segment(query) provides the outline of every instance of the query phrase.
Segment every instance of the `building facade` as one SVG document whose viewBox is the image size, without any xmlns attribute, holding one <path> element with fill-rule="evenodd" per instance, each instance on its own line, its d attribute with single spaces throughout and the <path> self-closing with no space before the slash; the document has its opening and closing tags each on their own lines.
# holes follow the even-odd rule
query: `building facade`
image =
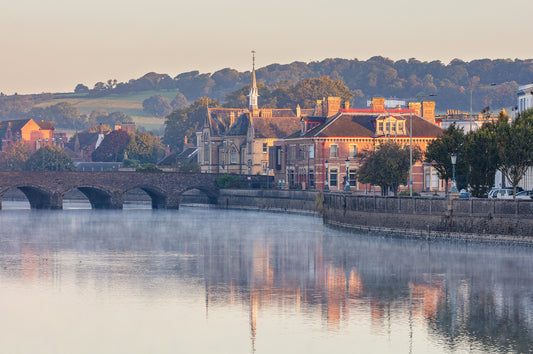
<svg viewBox="0 0 533 354">
<path fill-rule="evenodd" d="M 13 144 L 17 141 L 21 140 L 27 143 L 34 152 L 44 146 L 56 144 L 54 133 L 54 126 L 52 121 L 35 121 L 32 119 L 21 119 L 19 120 L 10 120 L 0 122 L 1 151 L 4 152 Z"/>
<path fill-rule="evenodd" d="M 318 101 L 314 113 L 301 119 L 301 129 L 293 134 L 277 142 L 270 152 L 270 165 L 274 171 L 275 181 L 280 187 L 290 188 L 344 190 L 348 184 L 351 190 L 368 193 L 374 190 L 373 186 L 362 184 L 356 180 L 356 170 L 359 164 L 357 153 L 373 150 L 385 141 L 394 141 L 402 145 L 417 147 L 424 152 L 429 142 L 442 135 L 442 129 L 435 123 L 434 102 L 411 102 L 408 109 L 385 109 L 383 98 L 375 98 L 370 109 L 350 109 L 346 106 L 340 110 L 340 98 L 329 98 L 326 100 Z M 429 164 L 418 162 L 413 166 L 413 191 L 445 191 L 444 182 L 439 179 L 436 170 Z"/>
</svg>

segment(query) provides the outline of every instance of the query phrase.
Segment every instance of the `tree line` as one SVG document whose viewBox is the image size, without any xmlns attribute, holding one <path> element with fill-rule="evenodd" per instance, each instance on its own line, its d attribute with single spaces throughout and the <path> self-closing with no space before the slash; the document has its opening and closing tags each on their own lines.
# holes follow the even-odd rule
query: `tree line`
<svg viewBox="0 0 533 354">
<path fill-rule="evenodd" d="M 473 111 L 478 112 L 486 106 L 497 108 L 515 106 L 517 88 L 519 84 L 533 82 L 533 61 L 516 59 L 483 59 L 468 61 L 456 59 L 447 64 L 437 61 L 420 61 L 414 58 L 394 61 L 384 57 L 376 56 L 364 61 L 353 59 L 329 59 L 307 63 L 295 62 L 288 64 L 272 64 L 256 70 L 257 79 L 272 90 L 282 85 L 293 85 L 305 79 L 327 76 L 334 80 L 341 80 L 354 95 L 354 105 L 366 104 L 366 100 L 376 96 L 410 98 L 420 94 L 435 94 L 438 108 L 468 111 L 470 106 L 470 94 L 472 90 Z M 226 68 L 210 74 L 193 71 L 179 74 L 173 78 L 167 74 L 149 73 L 137 79 L 133 79 L 125 83 L 118 83 L 114 80 L 99 82 L 91 89 L 81 84 L 77 86 L 76 92 L 99 96 L 115 93 L 178 89 L 190 102 L 204 96 L 223 101 L 228 94 L 240 89 L 251 82 L 251 72 Z M 499 84 L 493 87 L 480 87 L 493 83 Z"/>
</svg>

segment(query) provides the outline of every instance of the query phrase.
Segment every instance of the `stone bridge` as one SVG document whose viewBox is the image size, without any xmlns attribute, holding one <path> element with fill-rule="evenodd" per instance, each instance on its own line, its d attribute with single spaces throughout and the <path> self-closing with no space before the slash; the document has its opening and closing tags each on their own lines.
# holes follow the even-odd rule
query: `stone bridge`
<svg viewBox="0 0 533 354">
<path fill-rule="evenodd" d="M 0 172 L 0 209 L 1 207 L 1 198 L 8 190 L 17 188 L 23 192 L 27 198 L 32 209 L 62 209 L 64 195 L 76 188 L 87 197 L 93 208 L 98 209 L 122 209 L 124 194 L 133 189 L 140 189 L 144 191 L 152 198 L 152 208 L 157 209 L 165 208 L 178 210 L 181 196 L 186 190 L 197 189 L 206 194 L 211 202 L 215 203 L 219 194 L 219 190 L 215 184 L 216 174 L 193 173 L 157 172 L 72 172 L 32 171 L 10 172 Z"/>
</svg>

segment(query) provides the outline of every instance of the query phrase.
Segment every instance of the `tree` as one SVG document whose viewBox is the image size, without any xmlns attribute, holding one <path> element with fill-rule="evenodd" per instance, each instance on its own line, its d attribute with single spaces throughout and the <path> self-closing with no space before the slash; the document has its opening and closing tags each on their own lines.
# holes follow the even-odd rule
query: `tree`
<svg viewBox="0 0 533 354">
<path fill-rule="evenodd" d="M 184 137 L 187 136 L 192 141 L 195 137 L 195 133 L 200 130 L 207 115 L 207 107 L 220 107 L 218 101 L 206 97 L 202 97 L 186 108 L 176 110 L 167 116 L 165 123 L 165 131 L 163 141 L 165 145 L 169 145 L 173 150 L 177 149 L 181 150 L 183 145 Z"/>
<path fill-rule="evenodd" d="M 189 103 L 187 99 L 182 93 L 178 93 L 175 97 L 170 103 L 173 110 L 186 108 L 188 105 L 189 107 Z"/>
<path fill-rule="evenodd" d="M 77 85 L 74 90 L 75 93 L 89 93 L 89 88 L 81 83 Z"/>
<path fill-rule="evenodd" d="M 32 150 L 29 144 L 23 140 L 19 140 L 7 148 L 5 159 L 5 168 L 9 170 L 16 171 L 23 170 L 26 162 L 32 154 Z"/>
<path fill-rule="evenodd" d="M 462 148 L 464 141 L 464 137 L 463 128 L 459 129 L 453 124 L 447 128 L 442 136 L 430 142 L 425 153 L 424 161 L 431 164 L 438 171 L 439 178 L 445 180 L 446 195 L 448 192 L 448 180 L 453 177 L 453 167 L 451 161 L 451 153 L 457 154 L 458 156 L 462 156 Z M 457 174 L 462 174 L 466 167 L 466 161 L 462 158 L 458 158 Z"/>
<path fill-rule="evenodd" d="M 24 166 L 24 170 L 35 171 L 41 170 L 54 171 L 77 171 L 72 159 L 59 147 L 55 146 L 47 146 L 36 151 L 26 162 Z"/>
<path fill-rule="evenodd" d="M 484 197 L 493 185 L 495 174 L 500 164 L 497 143 L 497 123 L 492 122 L 484 124 L 479 130 L 467 133 L 465 137 L 463 155 L 468 167 L 467 181 L 470 187 L 470 191 L 474 197 Z"/>
<path fill-rule="evenodd" d="M 158 159 L 163 155 L 164 149 L 162 144 L 160 138 L 150 133 L 143 132 L 137 134 L 131 139 L 129 144 L 126 149 L 126 153 L 129 159 L 138 160 L 141 164 L 152 163 L 156 163 Z"/>
<path fill-rule="evenodd" d="M 533 110 L 528 110 L 518 117 L 510 124 L 508 124 L 508 117 L 501 112 L 497 126 L 497 138 L 498 154 L 500 161 L 500 169 L 502 173 L 510 183 L 513 188 L 513 195 L 516 196 L 516 188 L 518 184 L 524 176 L 528 169 L 533 163 Z"/>
<path fill-rule="evenodd" d="M 124 157 L 124 152 L 130 141 L 130 135 L 126 131 L 122 130 L 116 130 L 106 135 L 104 139 L 98 148 L 93 152 L 92 157 L 93 161 L 112 162 L 120 162 Z"/>
<path fill-rule="evenodd" d="M 382 195 L 386 196 L 390 187 L 396 197 L 399 185 L 406 184 L 409 175 L 410 159 L 410 150 L 409 146 L 402 146 L 392 141 L 388 142 L 383 142 L 375 151 L 369 151 L 359 155 L 361 161 L 361 165 L 357 172 L 357 178 L 362 183 L 376 185 L 380 186 Z M 413 162 L 418 161 L 421 157 L 421 153 L 418 147 L 413 147 Z"/>
<path fill-rule="evenodd" d="M 148 98 L 144 100 L 142 104 L 143 106 L 143 110 L 147 112 L 155 115 L 159 117 L 167 116 L 172 110 L 169 100 L 161 95 L 156 95 Z"/>
</svg>

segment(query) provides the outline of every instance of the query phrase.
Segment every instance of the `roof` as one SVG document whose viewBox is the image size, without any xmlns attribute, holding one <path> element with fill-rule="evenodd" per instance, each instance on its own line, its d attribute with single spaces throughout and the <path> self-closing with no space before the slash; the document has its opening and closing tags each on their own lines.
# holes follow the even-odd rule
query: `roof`
<svg viewBox="0 0 533 354">
<path fill-rule="evenodd" d="M 21 119 L 17 120 L 8 120 L 0 122 L 0 129 L 3 130 L 7 130 L 8 126 L 11 125 L 11 130 L 14 131 L 18 131 L 22 129 L 30 120 L 31 119 Z"/>
<path fill-rule="evenodd" d="M 297 130 L 301 127 L 300 118 L 298 117 L 285 117 L 281 118 L 253 118 L 253 125 L 255 132 L 255 138 L 283 138 Z"/>
<path fill-rule="evenodd" d="M 199 149 L 195 147 L 190 147 L 179 153 L 174 152 L 162 158 L 157 164 L 159 166 L 171 166 L 179 163 L 188 162 L 192 162 L 197 154 Z"/>
<path fill-rule="evenodd" d="M 35 121 L 37 125 L 38 125 L 40 129 L 49 130 L 54 130 L 54 123 L 51 121 Z"/>
<path fill-rule="evenodd" d="M 391 113 L 375 114 L 346 112 L 342 112 L 330 118 L 324 123 L 302 135 L 296 132 L 286 138 L 311 137 L 377 137 L 382 135 L 376 135 L 376 120 L 380 118 L 385 118 L 391 116 L 406 121 L 405 128 L 405 134 L 399 134 L 396 136 L 409 136 L 411 114 L 389 114 Z M 416 115 L 412 115 L 412 137 L 416 138 L 425 137 L 437 137 L 442 135 L 443 131 L 439 126 Z"/>
<path fill-rule="evenodd" d="M 229 136 L 243 136 L 247 134 L 248 128 L 250 124 L 250 113 L 242 113 L 237 119 L 231 127 L 227 130 L 226 135 Z"/>
<path fill-rule="evenodd" d="M 81 147 L 89 145 L 96 144 L 96 143 L 98 139 L 99 133 L 79 132 L 77 135 L 80 146 Z"/>
</svg>

